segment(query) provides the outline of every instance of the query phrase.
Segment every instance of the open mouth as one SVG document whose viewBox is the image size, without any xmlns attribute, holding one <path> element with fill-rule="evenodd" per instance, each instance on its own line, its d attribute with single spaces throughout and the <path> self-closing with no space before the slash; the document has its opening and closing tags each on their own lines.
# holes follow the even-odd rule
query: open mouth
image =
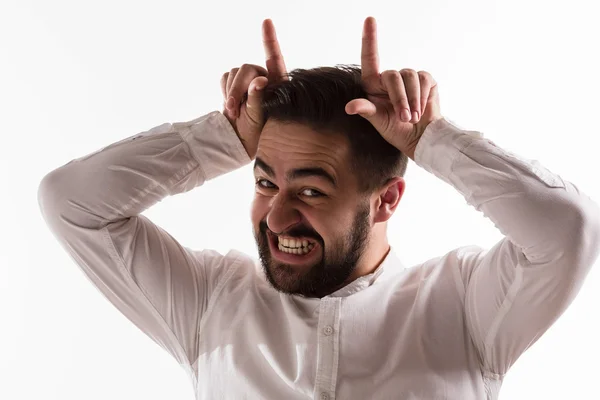
<svg viewBox="0 0 600 400">
<path fill-rule="evenodd" d="M 305 263 L 312 260 L 318 252 L 320 247 L 318 242 L 306 239 L 298 241 L 286 241 L 280 242 L 279 238 L 267 231 L 268 240 L 271 253 L 277 260 L 288 263 L 297 264 Z"/>
</svg>

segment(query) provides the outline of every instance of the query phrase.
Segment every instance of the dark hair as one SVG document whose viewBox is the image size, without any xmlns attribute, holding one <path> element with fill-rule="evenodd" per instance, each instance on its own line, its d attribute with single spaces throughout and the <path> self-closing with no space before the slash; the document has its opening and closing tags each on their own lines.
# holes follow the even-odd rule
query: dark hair
<svg viewBox="0 0 600 400">
<path fill-rule="evenodd" d="M 290 122 L 303 124 L 316 131 L 324 133 L 331 132 L 341 133 L 348 138 L 350 146 L 350 167 L 357 179 L 360 194 L 370 194 L 384 185 L 394 176 L 404 177 L 408 162 L 408 157 L 384 139 L 368 121 L 359 115 L 348 115 L 345 111 L 345 105 L 350 101 L 357 98 L 367 98 L 367 94 L 362 85 L 360 66 L 351 64 L 307 69 L 294 69 L 285 75 L 291 79 L 270 83 L 265 89 L 262 105 L 265 124 L 269 118 L 283 123 Z"/>
</svg>

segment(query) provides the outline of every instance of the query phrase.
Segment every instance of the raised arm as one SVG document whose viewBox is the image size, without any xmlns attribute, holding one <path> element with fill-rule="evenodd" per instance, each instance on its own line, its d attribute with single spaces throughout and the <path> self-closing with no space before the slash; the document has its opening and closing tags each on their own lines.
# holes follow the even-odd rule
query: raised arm
<svg viewBox="0 0 600 400">
<path fill-rule="evenodd" d="M 233 261 L 229 253 L 224 256 L 212 250 L 195 251 L 184 247 L 165 231 L 140 214 L 164 198 L 192 190 L 205 182 L 250 163 L 249 150 L 256 147 L 261 126 L 250 128 L 246 117 L 237 118 L 214 111 L 191 121 L 176 123 L 166 123 L 112 144 L 94 153 L 74 160 L 47 174 L 38 187 L 38 201 L 45 221 L 59 242 L 88 278 L 111 303 L 149 337 L 171 354 L 189 373 L 192 378 L 196 376 L 193 365 L 198 355 L 198 327 L 217 284 L 226 278 L 227 268 Z M 278 78 L 284 65 L 271 21 L 266 19 L 262 25 L 268 64 L 274 70 L 270 71 L 261 68 L 234 68 L 243 72 L 222 82 L 225 99 L 230 88 L 244 93 L 255 78 L 260 82 L 269 73 Z M 253 91 L 249 96 L 248 104 L 256 108 L 260 106 L 260 93 Z M 272 62 L 274 51 L 277 62 Z M 197 226 L 208 231 L 208 226 Z"/>
<path fill-rule="evenodd" d="M 466 246 L 456 249 L 444 257 L 455 273 L 457 288 L 463 301 L 468 330 L 480 357 L 483 372 L 491 379 L 500 380 L 517 358 L 542 335 L 565 310 L 577 294 L 590 268 L 596 261 L 600 252 L 600 207 L 574 185 L 548 170 L 538 162 L 521 157 L 497 146 L 479 132 L 462 130 L 441 115 L 437 85 L 428 73 L 409 69 L 385 71 L 379 75 L 375 20 L 370 17 L 365 20 L 363 32 L 362 68 L 364 85 L 369 93 L 368 99 L 354 99 L 346 105 L 347 113 L 360 115 L 367 119 L 387 141 L 406 154 L 419 165 L 456 189 L 464 196 L 466 201 L 492 221 L 506 236 L 488 251 L 476 246 Z"/>
<path fill-rule="evenodd" d="M 148 336 L 167 351 L 188 370 L 197 356 L 197 328 L 213 290 L 223 271 L 224 257 L 212 250 L 194 251 L 182 246 L 172 236 L 140 214 L 167 196 L 189 191 L 205 182 L 249 163 L 249 159 L 227 119 L 216 111 L 191 121 L 173 124 L 167 123 L 125 139 L 84 157 L 76 159 L 46 175 L 39 185 L 38 198 L 40 209 L 48 226 L 58 241 L 97 289 L 121 312 Z M 209 226 L 197 226 L 199 230 L 209 230 Z"/>
<path fill-rule="evenodd" d="M 490 249 L 468 246 L 454 250 L 448 255 L 455 267 L 464 303 L 467 326 L 481 359 L 483 372 L 491 379 L 500 380 L 522 353 L 534 343 L 559 317 L 573 301 L 600 252 L 600 207 L 573 184 L 550 171 L 535 160 L 530 160 L 501 148 L 474 131 L 465 131 L 444 119 L 433 123 L 421 139 L 415 155 L 416 163 L 457 189 L 469 204 L 489 218 L 505 237 Z"/>
</svg>

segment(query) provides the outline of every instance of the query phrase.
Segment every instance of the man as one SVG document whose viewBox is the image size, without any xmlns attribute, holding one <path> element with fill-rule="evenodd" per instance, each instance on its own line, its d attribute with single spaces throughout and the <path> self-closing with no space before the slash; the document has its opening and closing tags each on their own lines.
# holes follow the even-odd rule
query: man
<svg viewBox="0 0 600 400">
<path fill-rule="evenodd" d="M 570 304 L 598 255 L 600 239 L 599 207 L 573 185 L 540 165 L 502 149 L 477 132 L 462 130 L 441 115 L 436 83 L 428 73 L 409 70 L 379 72 L 375 20 L 369 16 L 364 23 L 361 68 L 322 68 L 287 72 L 271 20 L 262 23 L 268 68 L 246 64 L 222 76 L 225 111 L 209 113 L 192 121 L 161 125 L 67 164 L 48 174 L 39 185 L 40 208 L 51 230 L 96 287 L 139 328 L 176 358 L 191 376 L 198 399 L 496 399 L 505 373 L 521 354 L 542 335 Z M 492 220 L 506 237 L 490 249 L 466 245 L 410 268 L 403 268 L 388 241 L 385 229 L 404 192 L 406 157 L 457 189 L 473 207 Z M 174 238 L 139 213 L 167 196 L 185 192 L 254 160 L 256 191 L 251 213 L 260 261 L 233 249 L 224 256 L 213 250 L 194 250 L 181 246 Z M 220 227 L 203 227 L 205 233 Z"/>
</svg>

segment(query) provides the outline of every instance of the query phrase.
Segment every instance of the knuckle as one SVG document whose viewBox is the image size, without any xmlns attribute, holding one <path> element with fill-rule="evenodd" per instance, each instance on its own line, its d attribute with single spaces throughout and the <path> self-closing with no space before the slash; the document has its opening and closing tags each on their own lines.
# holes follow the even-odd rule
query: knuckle
<svg viewBox="0 0 600 400">
<path fill-rule="evenodd" d="M 259 70 L 259 75 L 264 76 L 268 76 L 268 70 L 265 68 L 261 66 L 257 66 L 258 72 Z"/>
<path fill-rule="evenodd" d="M 414 69 L 406 68 L 401 70 L 400 69 L 400 74 L 404 77 L 406 77 L 411 78 L 416 76 L 417 74 L 417 73 Z"/>
<path fill-rule="evenodd" d="M 233 68 L 230 71 L 231 74 L 235 74 L 241 69 L 237 67 Z"/>
<path fill-rule="evenodd" d="M 431 74 L 430 74 L 427 72 L 423 71 L 419 71 L 419 78 L 421 82 L 430 83 L 433 81 Z"/>
<path fill-rule="evenodd" d="M 400 76 L 397 70 L 386 70 L 381 74 L 382 78 L 391 80 L 392 81 L 398 81 L 400 80 Z"/>
</svg>

